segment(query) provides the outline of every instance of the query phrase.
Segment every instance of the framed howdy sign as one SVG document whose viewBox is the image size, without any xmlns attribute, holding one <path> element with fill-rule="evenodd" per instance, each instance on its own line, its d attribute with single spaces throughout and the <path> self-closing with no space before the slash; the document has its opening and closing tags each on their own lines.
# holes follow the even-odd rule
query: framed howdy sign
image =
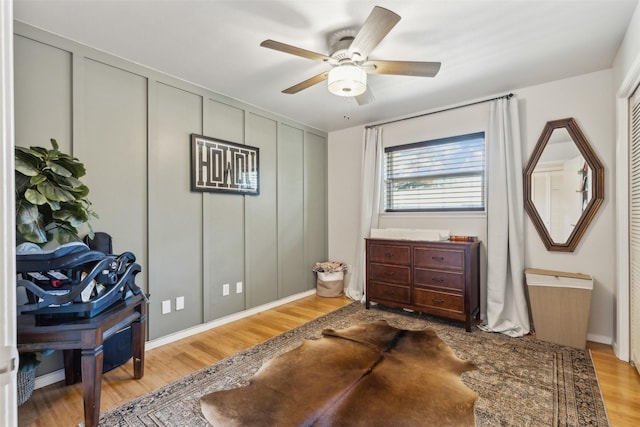
<svg viewBox="0 0 640 427">
<path fill-rule="evenodd" d="M 191 133 L 191 190 L 203 192 L 219 192 L 250 195 L 259 195 L 259 148 L 230 142 Z"/>
</svg>

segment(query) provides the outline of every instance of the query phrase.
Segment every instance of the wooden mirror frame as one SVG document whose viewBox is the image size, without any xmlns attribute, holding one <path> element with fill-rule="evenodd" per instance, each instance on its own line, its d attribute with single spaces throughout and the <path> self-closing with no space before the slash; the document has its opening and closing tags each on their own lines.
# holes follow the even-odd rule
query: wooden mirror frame
<svg viewBox="0 0 640 427">
<path fill-rule="evenodd" d="M 523 172 L 524 176 L 524 207 L 547 249 L 553 251 L 573 252 L 578 244 L 604 199 L 604 168 L 576 122 L 573 118 L 568 118 L 547 122 Z M 561 128 L 566 129 L 588 165 L 592 171 L 592 196 L 566 242 L 554 242 L 533 202 L 531 193 L 532 187 L 532 174 L 554 130 Z"/>
</svg>

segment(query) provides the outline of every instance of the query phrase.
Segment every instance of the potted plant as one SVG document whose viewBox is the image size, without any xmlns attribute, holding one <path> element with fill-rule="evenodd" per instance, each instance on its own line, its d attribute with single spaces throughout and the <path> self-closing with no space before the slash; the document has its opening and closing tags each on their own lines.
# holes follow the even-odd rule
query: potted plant
<svg viewBox="0 0 640 427">
<path fill-rule="evenodd" d="M 76 158 L 61 152 L 56 139 L 51 139 L 52 150 L 41 147 L 15 147 L 16 230 L 17 243 L 30 242 L 43 246 L 50 242 L 57 245 L 80 240 L 79 227 L 87 224 L 88 234 L 93 238 L 93 231 L 88 221 L 98 216 L 91 210 L 91 203 L 87 197 L 90 189 L 78 179 L 86 174 L 85 166 Z"/>
</svg>

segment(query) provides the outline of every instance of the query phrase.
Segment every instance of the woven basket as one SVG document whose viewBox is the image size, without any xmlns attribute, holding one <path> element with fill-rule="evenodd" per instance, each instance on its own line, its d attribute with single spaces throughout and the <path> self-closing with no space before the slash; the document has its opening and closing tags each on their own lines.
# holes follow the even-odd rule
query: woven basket
<svg viewBox="0 0 640 427">
<path fill-rule="evenodd" d="M 344 274 L 341 270 L 341 272 L 328 273 L 318 272 L 316 291 L 316 294 L 321 297 L 337 297 L 343 294 L 344 288 Z"/>
<path fill-rule="evenodd" d="M 20 406 L 26 402 L 31 396 L 34 389 L 35 381 L 35 369 L 27 372 L 18 371 L 17 376 L 17 394 L 18 406 Z"/>
</svg>

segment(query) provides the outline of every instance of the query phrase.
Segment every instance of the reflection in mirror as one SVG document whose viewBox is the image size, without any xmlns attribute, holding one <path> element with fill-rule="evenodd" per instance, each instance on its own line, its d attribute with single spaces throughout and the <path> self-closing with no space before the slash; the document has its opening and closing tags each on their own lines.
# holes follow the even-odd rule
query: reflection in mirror
<svg viewBox="0 0 640 427">
<path fill-rule="evenodd" d="M 589 176 L 591 171 L 565 127 L 553 130 L 545 148 L 533 172 L 531 190 L 531 198 L 552 240 L 559 243 L 566 243 L 588 203 L 592 193 L 590 189 L 591 180 Z"/>
<path fill-rule="evenodd" d="M 573 251 L 602 202 L 604 197 L 604 169 L 574 119 L 563 119 L 548 122 L 543 131 L 524 172 L 525 208 L 547 248 L 558 251 Z"/>
</svg>

